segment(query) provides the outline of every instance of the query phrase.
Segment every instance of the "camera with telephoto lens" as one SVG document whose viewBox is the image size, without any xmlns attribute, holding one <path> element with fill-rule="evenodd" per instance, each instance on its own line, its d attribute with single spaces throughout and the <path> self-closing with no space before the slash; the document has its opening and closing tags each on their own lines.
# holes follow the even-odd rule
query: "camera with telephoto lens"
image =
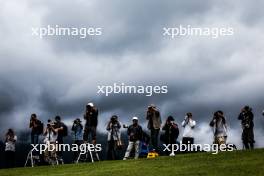
<svg viewBox="0 0 264 176">
<path fill-rule="evenodd" d="M 49 129 L 50 127 L 55 125 L 54 122 L 52 122 L 49 118 L 47 126 Z"/>
<path fill-rule="evenodd" d="M 117 121 L 116 117 L 111 117 L 111 120 L 110 120 L 112 124 L 116 123 Z"/>
</svg>

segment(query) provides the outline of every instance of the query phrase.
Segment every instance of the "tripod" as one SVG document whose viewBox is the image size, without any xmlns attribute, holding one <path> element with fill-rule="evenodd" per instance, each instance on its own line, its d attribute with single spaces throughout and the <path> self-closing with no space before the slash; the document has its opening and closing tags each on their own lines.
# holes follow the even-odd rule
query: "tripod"
<svg viewBox="0 0 264 176">
<path fill-rule="evenodd" d="M 39 160 L 39 156 L 37 155 L 33 155 L 33 149 L 31 149 L 28 153 L 26 161 L 24 165 L 25 168 L 30 160 L 31 166 L 32 167 L 34 167 L 35 163 L 35 160 Z"/>
<path fill-rule="evenodd" d="M 91 151 L 89 147 L 86 147 L 86 151 L 85 152 L 85 153 L 80 152 L 78 157 L 76 161 L 76 163 L 80 163 L 79 162 L 82 156 L 85 156 L 85 159 L 83 160 L 87 160 L 88 159 L 88 155 L 90 155 L 90 158 L 93 163 L 94 161 L 93 153 L 91 152 L 94 152 L 97 160 L 100 161 L 100 159 L 98 153 L 95 151 Z M 91 144 L 87 143 L 86 142 L 86 146 L 88 145 L 88 146 Z"/>
</svg>

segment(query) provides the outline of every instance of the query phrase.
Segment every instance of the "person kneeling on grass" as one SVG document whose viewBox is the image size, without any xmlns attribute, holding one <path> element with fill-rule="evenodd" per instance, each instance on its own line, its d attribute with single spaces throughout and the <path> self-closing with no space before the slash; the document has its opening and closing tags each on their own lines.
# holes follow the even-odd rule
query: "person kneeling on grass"
<svg viewBox="0 0 264 176">
<path fill-rule="evenodd" d="M 126 160 L 130 155 L 130 153 L 133 147 L 135 148 L 135 159 L 138 159 L 139 153 L 139 147 L 140 141 L 142 137 L 142 128 L 138 123 L 138 118 L 136 117 L 134 117 L 132 118 L 133 124 L 129 126 L 127 132 L 129 139 L 129 143 L 127 149 L 127 150 L 123 159 L 124 160 Z"/>
</svg>

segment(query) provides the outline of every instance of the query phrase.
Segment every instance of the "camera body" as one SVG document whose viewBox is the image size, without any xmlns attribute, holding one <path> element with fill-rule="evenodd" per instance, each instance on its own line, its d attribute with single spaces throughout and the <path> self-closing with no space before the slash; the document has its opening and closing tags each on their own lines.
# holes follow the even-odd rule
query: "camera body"
<svg viewBox="0 0 264 176">
<path fill-rule="evenodd" d="M 55 125 L 54 122 L 52 122 L 49 118 L 47 125 L 48 128 L 50 128 Z"/>
<path fill-rule="evenodd" d="M 76 120 L 75 119 L 73 123 L 77 125 L 80 124 L 80 121 Z"/>
<path fill-rule="evenodd" d="M 112 125 L 113 124 L 117 123 L 117 119 L 113 117 L 112 117 L 110 121 L 111 121 Z"/>
</svg>

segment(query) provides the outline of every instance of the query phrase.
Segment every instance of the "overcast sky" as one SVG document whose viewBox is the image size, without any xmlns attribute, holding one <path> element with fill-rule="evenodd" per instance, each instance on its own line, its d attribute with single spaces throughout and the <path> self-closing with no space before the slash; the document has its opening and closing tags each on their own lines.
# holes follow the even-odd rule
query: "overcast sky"
<svg viewBox="0 0 264 176">
<path fill-rule="evenodd" d="M 99 109 L 99 127 L 103 132 L 107 119 L 113 114 L 118 114 L 123 123 L 130 123 L 132 116 L 138 116 L 141 124 L 145 127 L 145 111 L 148 104 L 153 103 L 159 108 L 164 122 L 168 115 L 173 115 L 177 123 L 181 122 L 187 112 L 192 111 L 197 122 L 197 142 L 212 142 L 212 138 L 207 134 L 212 133 L 208 125 L 214 111 L 221 109 L 225 112 L 229 128 L 229 142 L 239 145 L 241 129 L 237 116 L 244 105 L 251 105 L 255 114 L 255 129 L 257 145 L 263 147 L 264 119 L 261 114 L 264 104 L 264 68 L 264 37 L 263 33 L 264 23 L 263 0 L 250 1 L 226 0 L 220 2 L 215 0 L 190 0 L 186 1 L 166 0 L 161 1 L 143 0 L 126 1 L 118 0 L 105 1 L 99 0 L 78 0 L 74 1 L 66 0 L 57 1 L 49 0 L 0 0 L 0 119 L 1 133 L 9 127 L 21 130 L 27 127 L 30 114 L 34 112 L 44 121 L 59 114 L 69 125 L 74 118 L 82 116 L 86 104 L 92 100 Z M 168 85 L 168 94 L 148 96 L 141 95 L 111 95 L 107 97 L 97 94 L 97 85 L 113 85 L 114 82 L 130 85 Z M 223 36 L 216 39 L 209 37 L 189 36 L 170 39 L 162 35 L 164 27 L 176 27 L 181 24 L 199 27 L 232 27 L 234 31 L 234 36 Z M 31 27 L 44 27 L 48 25 L 59 25 L 65 27 L 102 27 L 102 35 L 81 39 L 77 37 L 59 36 L 51 36 L 41 39 L 32 35 Z"/>
</svg>

